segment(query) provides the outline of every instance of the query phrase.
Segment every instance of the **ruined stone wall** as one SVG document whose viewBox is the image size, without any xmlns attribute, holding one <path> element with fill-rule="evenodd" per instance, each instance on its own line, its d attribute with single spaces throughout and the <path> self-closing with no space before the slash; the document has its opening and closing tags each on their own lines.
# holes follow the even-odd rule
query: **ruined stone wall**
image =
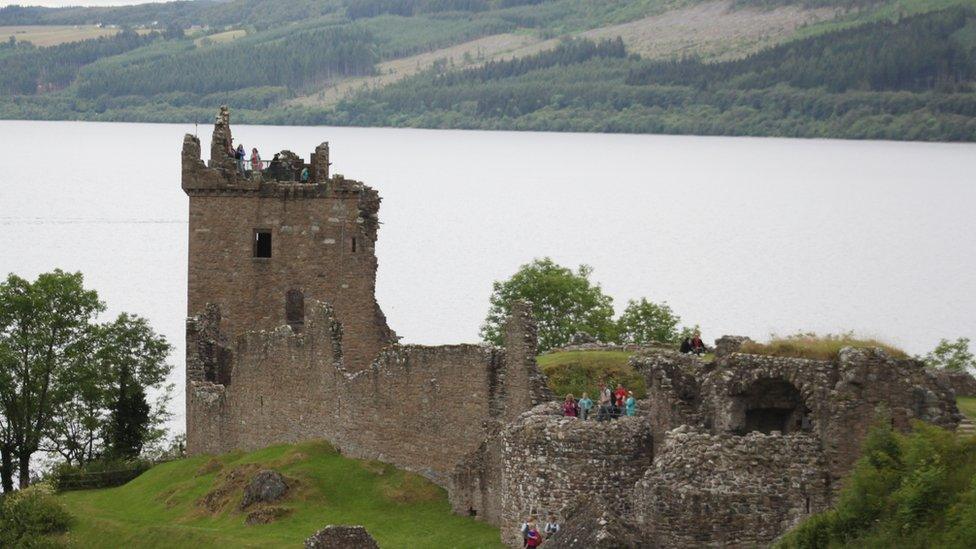
<svg viewBox="0 0 976 549">
<path fill-rule="evenodd" d="M 452 470 L 484 440 L 486 422 L 499 420 L 533 405 L 545 390 L 532 384 L 545 382 L 530 359 L 532 349 L 517 346 L 525 344 L 526 319 L 517 313 L 506 330 L 516 339 L 508 350 L 480 345 L 461 345 L 434 347 L 393 345 L 386 348 L 367 369 L 352 373 L 344 367 L 343 332 L 330 306 L 314 301 L 308 303 L 304 328 L 300 334 L 285 325 L 271 332 L 248 332 L 227 345 L 226 355 L 231 356 L 231 382 L 226 385 L 205 380 L 197 371 L 206 369 L 214 354 L 207 350 L 220 345 L 210 324 L 221 321 L 208 314 L 188 321 L 188 350 L 199 355 L 188 358 L 188 364 L 201 364 L 188 379 L 188 453 L 195 454 L 259 448 L 275 443 L 325 438 L 349 456 L 382 460 L 422 474 L 447 487 Z M 514 308 L 519 314 L 525 311 L 521 305 Z M 513 381 L 511 387 L 503 386 L 506 379 Z"/>
<path fill-rule="evenodd" d="M 584 495 L 601 494 L 616 513 L 625 514 L 629 512 L 633 486 L 652 462 L 652 444 L 650 428 L 643 417 L 626 417 L 608 422 L 585 421 L 561 416 L 557 402 L 541 405 L 524 414 L 502 431 L 501 516 L 500 524 L 503 541 L 511 545 L 520 544 L 519 525 L 528 516 L 535 513 L 543 523 L 550 512 L 560 518 L 564 508 Z"/>
<path fill-rule="evenodd" d="M 811 433 L 820 440 L 834 485 L 848 472 L 860 454 L 860 444 L 882 412 L 889 414 L 895 427 L 906 431 L 914 418 L 953 429 L 961 418 L 950 394 L 915 360 L 890 358 L 882 349 L 843 349 L 836 361 L 813 360 L 734 353 L 718 359 L 711 366 L 678 363 L 673 355 L 659 354 L 635 357 L 635 363 L 647 380 L 649 396 L 658 408 L 652 415 L 655 433 L 687 423 L 715 433 L 745 433 L 755 428 L 750 422 L 749 412 L 784 412 L 782 430 Z M 787 411 L 774 393 L 783 387 L 795 392 L 796 408 Z M 684 398 L 694 393 L 697 384 L 698 398 Z"/>
<path fill-rule="evenodd" d="M 943 387 L 952 389 L 956 396 L 976 396 L 976 378 L 971 373 L 963 371 L 954 371 L 942 369 L 928 369 Z"/>
<path fill-rule="evenodd" d="M 664 440 L 664 434 L 678 425 L 698 425 L 703 423 L 701 412 L 701 376 L 710 367 L 695 355 L 678 353 L 674 351 L 647 351 L 637 355 L 630 360 L 636 371 L 645 377 L 648 399 L 648 410 L 647 415 L 656 445 Z"/>
<path fill-rule="evenodd" d="M 643 537 L 662 547 L 750 547 L 767 545 L 806 516 L 827 509 L 830 497 L 829 479 L 818 438 L 809 434 L 767 435 L 756 432 L 741 436 L 725 434 L 714 435 L 684 426 L 669 432 L 660 446 L 653 466 L 634 488 L 634 519 L 643 532 Z"/>
</svg>

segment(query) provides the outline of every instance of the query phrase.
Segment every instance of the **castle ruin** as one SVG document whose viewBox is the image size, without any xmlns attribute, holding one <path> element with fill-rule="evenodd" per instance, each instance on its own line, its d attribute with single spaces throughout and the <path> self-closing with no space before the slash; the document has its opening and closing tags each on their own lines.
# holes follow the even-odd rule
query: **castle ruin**
<svg viewBox="0 0 976 549">
<path fill-rule="evenodd" d="M 222 107 L 215 124 L 209 162 L 203 163 L 199 139 L 185 135 L 182 156 L 182 187 L 189 197 L 190 227 L 186 379 L 188 453 L 201 454 L 260 448 L 274 443 L 326 438 L 348 456 L 381 460 L 424 475 L 447 489 L 454 511 L 499 525 L 504 542 L 519 546 L 518 524 L 529 514 L 559 516 L 567 530 L 546 544 L 553 547 L 586 547 L 584 526 L 610 513 L 613 521 L 599 519 L 601 531 L 623 535 L 615 546 L 604 537 L 588 546 L 702 547 L 767 545 L 805 516 L 827 509 L 858 455 L 860 444 L 882 409 L 899 430 L 918 419 L 953 429 L 960 420 L 952 389 L 913 360 L 891 358 L 881 350 L 845 349 L 835 361 L 823 361 L 739 354 L 742 338 L 722 338 L 713 363 L 661 349 L 638 352 L 631 362 L 647 381 L 648 398 L 639 403 L 639 415 L 606 423 L 563 418 L 536 364 L 536 331 L 528 303 L 514 303 L 505 327 L 505 346 L 471 345 L 424 346 L 400 344 L 375 299 L 379 195 L 372 187 L 330 173 L 328 143 L 317 146 L 308 163 L 286 150 L 264 171 L 241 172 L 231 154 L 230 113 Z"/>
</svg>

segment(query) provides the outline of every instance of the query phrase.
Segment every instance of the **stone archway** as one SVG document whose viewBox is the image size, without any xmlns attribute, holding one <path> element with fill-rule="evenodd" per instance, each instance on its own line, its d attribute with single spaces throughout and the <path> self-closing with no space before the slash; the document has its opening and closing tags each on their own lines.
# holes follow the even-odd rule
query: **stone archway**
<svg viewBox="0 0 976 549">
<path fill-rule="evenodd" d="M 751 383 L 737 398 L 742 415 L 736 423 L 739 431 L 745 433 L 757 431 L 767 434 L 776 431 L 785 434 L 811 431 L 812 427 L 809 408 L 806 404 L 799 390 L 791 383 L 783 379 L 762 378 Z"/>
</svg>

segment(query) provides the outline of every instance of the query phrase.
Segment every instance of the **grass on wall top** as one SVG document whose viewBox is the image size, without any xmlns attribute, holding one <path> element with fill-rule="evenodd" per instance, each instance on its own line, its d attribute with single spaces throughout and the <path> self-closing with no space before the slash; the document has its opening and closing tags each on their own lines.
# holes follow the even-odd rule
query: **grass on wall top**
<svg viewBox="0 0 976 549">
<path fill-rule="evenodd" d="M 845 347 L 864 348 L 880 348 L 894 358 L 908 358 L 907 354 L 900 349 L 882 341 L 868 338 L 858 338 L 849 333 L 838 335 L 829 334 L 825 335 L 818 335 L 809 333 L 782 337 L 773 337 L 767 343 L 747 342 L 742 345 L 739 352 L 751 354 L 823 360 L 836 360 L 841 349 Z"/>
</svg>

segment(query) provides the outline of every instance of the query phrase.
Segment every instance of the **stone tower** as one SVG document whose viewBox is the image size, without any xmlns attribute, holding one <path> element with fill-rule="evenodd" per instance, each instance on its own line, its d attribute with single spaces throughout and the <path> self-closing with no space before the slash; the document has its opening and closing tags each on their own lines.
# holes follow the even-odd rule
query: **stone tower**
<svg viewBox="0 0 976 549">
<path fill-rule="evenodd" d="M 318 145 L 308 164 L 288 150 L 266 159 L 262 170 L 240 170 L 231 153 L 233 144 L 228 109 L 222 106 L 215 122 L 209 163 L 202 163 L 199 138 L 186 134 L 182 154 L 182 188 L 189 197 L 188 317 L 203 313 L 208 303 L 218 306 L 221 320 L 220 331 L 233 338 L 247 331 L 270 330 L 287 324 L 296 332 L 303 331 L 305 301 L 314 300 L 331 303 L 344 333 L 344 363 L 349 370 L 365 369 L 383 347 L 397 340 L 375 299 L 376 256 L 373 249 L 377 236 L 380 196 L 365 184 L 330 175 L 328 144 Z"/>
</svg>

